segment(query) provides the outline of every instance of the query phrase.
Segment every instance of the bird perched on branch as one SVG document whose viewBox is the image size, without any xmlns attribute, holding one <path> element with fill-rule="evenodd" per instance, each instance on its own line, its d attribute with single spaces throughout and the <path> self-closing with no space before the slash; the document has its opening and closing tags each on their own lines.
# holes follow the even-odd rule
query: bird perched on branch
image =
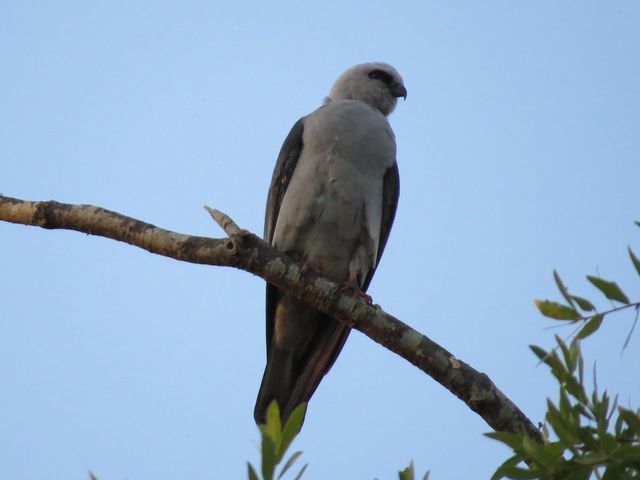
<svg viewBox="0 0 640 480">
<path fill-rule="evenodd" d="M 267 199 L 264 238 L 278 250 L 302 262 L 305 267 L 341 284 L 363 298 L 382 255 L 394 219 L 399 193 L 399 181 L 395 137 L 386 117 L 394 110 L 399 97 L 406 98 L 407 92 L 400 74 L 389 64 L 374 62 L 352 66 L 338 78 L 322 106 L 297 121 L 286 138 L 277 159 Z M 308 401 L 340 352 L 350 331 L 348 326 L 318 311 L 269 283 L 266 292 L 266 327 L 267 361 L 254 412 L 256 423 L 264 424 L 267 408 L 273 399 L 277 400 L 284 422 L 298 404 Z"/>
</svg>

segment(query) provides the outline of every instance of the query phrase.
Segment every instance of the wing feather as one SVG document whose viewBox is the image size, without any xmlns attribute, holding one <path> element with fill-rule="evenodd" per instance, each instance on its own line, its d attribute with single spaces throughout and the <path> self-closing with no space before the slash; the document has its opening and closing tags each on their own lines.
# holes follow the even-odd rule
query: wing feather
<svg viewBox="0 0 640 480">
<path fill-rule="evenodd" d="M 366 291 L 370 283 L 381 258 L 389 236 L 395 217 L 399 196 L 400 188 L 398 167 L 395 161 L 393 166 L 386 171 L 383 181 L 383 192 L 382 213 L 381 228 L 378 243 L 377 259 L 376 263 L 367 274 L 363 283 L 362 290 Z"/>
<path fill-rule="evenodd" d="M 304 116 L 293 125 L 282 146 L 277 159 L 268 193 L 265 216 L 264 233 L 264 240 L 272 244 L 275 228 L 283 198 L 299 159 L 303 146 Z M 267 283 L 266 290 L 266 351 L 268 356 L 271 349 L 271 341 L 273 337 L 275 312 L 281 293 L 277 287 Z"/>
</svg>

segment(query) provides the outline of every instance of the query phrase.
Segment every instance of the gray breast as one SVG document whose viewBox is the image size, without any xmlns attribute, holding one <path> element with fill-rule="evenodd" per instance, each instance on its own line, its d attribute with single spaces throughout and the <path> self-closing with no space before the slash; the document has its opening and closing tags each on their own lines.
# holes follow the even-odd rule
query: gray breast
<svg viewBox="0 0 640 480">
<path fill-rule="evenodd" d="M 395 141 L 389 124 L 382 114 L 361 102 L 350 100 L 344 100 L 329 103 L 306 117 L 301 155 L 282 202 L 274 234 L 274 245 L 284 252 L 294 252 L 303 256 L 307 262 L 337 281 L 345 280 L 351 263 L 366 271 L 375 261 L 381 218 L 383 176 L 395 161 Z"/>
</svg>

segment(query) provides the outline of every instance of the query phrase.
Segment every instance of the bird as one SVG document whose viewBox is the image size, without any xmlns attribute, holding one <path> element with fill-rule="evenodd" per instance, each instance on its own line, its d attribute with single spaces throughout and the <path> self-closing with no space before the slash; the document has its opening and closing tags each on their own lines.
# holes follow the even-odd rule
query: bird
<svg viewBox="0 0 640 480">
<path fill-rule="evenodd" d="M 283 143 L 276 162 L 268 193 L 265 215 L 264 239 L 279 251 L 302 263 L 304 272 L 310 269 L 339 284 L 366 300 L 371 300 L 365 293 L 383 253 L 394 219 L 399 196 L 399 177 L 394 133 L 387 119 L 402 96 L 406 101 L 407 91 L 401 76 L 391 65 L 379 61 L 353 65 L 338 77 L 321 106 L 295 123 Z M 275 399 L 278 403 L 283 424 L 298 405 L 309 400 L 339 354 L 350 332 L 350 327 L 317 310 L 271 284 L 266 285 L 266 342 L 267 360 L 254 411 L 256 424 L 265 424 L 267 407 Z"/>
</svg>

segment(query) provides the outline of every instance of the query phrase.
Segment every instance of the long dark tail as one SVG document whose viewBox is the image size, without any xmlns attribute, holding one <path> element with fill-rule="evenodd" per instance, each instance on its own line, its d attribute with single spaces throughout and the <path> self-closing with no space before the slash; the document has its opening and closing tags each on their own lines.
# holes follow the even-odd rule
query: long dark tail
<svg viewBox="0 0 640 480">
<path fill-rule="evenodd" d="M 283 423 L 287 420 L 292 411 L 301 403 L 308 402 L 322 379 L 331 367 L 343 346 L 349 333 L 350 328 L 289 295 L 281 293 L 275 286 L 267 285 L 267 362 L 254 411 L 254 418 L 259 425 L 264 423 L 268 406 L 274 399 L 278 402 Z M 276 331 L 280 331 L 279 344 L 276 340 Z"/>
<path fill-rule="evenodd" d="M 285 415 L 284 409 L 289 402 L 295 381 L 293 354 L 286 352 L 272 346 L 266 365 L 254 410 L 254 418 L 257 424 L 264 424 L 266 420 L 266 412 L 269 405 L 275 398 L 280 408 L 283 421 L 288 417 L 289 412 Z"/>
<path fill-rule="evenodd" d="M 319 318 L 314 319 L 322 327 L 307 350 L 302 358 L 297 357 L 293 353 L 282 351 L 272 344 L 254 410 L 254 416 L 256 423 L 261 424 L 265 423 L 266 412 L 270 403 L 275 399 L 280 407 L 281 419 L 284 424 L 292 412 L 300 403 L 309 401 L 324 376 L 330 369 L 343 346 L 350 331 L 349 327 L 331 318 L 315 312 Z"/>
</svg>

